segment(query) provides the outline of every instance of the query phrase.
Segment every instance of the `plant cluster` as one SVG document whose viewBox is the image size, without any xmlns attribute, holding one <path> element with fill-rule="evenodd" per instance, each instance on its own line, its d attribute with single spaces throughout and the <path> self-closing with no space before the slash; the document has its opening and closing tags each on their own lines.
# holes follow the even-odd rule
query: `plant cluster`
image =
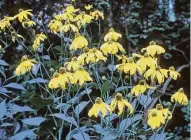
<svg viewBox="0 0 191 140">
<path fill-rule="evenodd" d="M 104 15 L 101 11 L 97 10 L 91 5 L 86 5 L 82 8 L 75 8 L 75 2 L 70 3 L 67 7 L 61 6 L 58 12 L 48 24 L 51 34 L 48 34 L 46 27 L 42 25 L 44 30 L 41 32 L 33 30 L 38 23 L 32 20 L 33 13 L 31 9 L 26 10 L 20 9 L 17 15 L 9 17 L 5 17 L 0 22 L 0 28 L 3 35 L 0 40 L 2 43 L 0 50 L 1 56 L 0 61 L 2 78 L 1 79 L 1 100 L 0 107 L 1 111 L 0 116 L 2 131 L 2 139 L 20 140 L 25 138 L 34 139 L 40 138 L 51 139 L 83 139 L 87 140 L 92 139 L 153 139 L 168 136 L 164 132 L 167 125 L 173 116 L 173 112 L 177 104 L 186 106 L 189 103 L 182 87 L 170 97 L 174 107 L 162 105 L 161 98 L 165 94 L 167 86 L 166 81 L 176 80 L 181 76 L 172 65 L 170 68 L 162 68 L 159 64 L 158 60 L 165 52 L 165 48 L 151 41 L 147 47 L 141 49 L 141 53 L 130 53 L 125 49 L 120 41 L 122 34 L 111 27 L 107 32 L 102 39 L 101 20 L 104 20 Z M 20 45 L 19 53 L 22 54 L 18 65 L 10 69 L 8 64 L 2 57 L 12 45 Z M 96 25 L 98 29 L 99 39 L 94 39 L 90 24 Z M 27 33 L 24 35 L 19 34 L 19 30 L 13 26 L 14 21 L 18 21 L 21 27 Z M 59 45 L 55 45 L 54 40 L 51 40 L 51 35 L 60 41 Z M 8 70 L 12 74 L 8 79 L 5 75 Z"/>
</svg>

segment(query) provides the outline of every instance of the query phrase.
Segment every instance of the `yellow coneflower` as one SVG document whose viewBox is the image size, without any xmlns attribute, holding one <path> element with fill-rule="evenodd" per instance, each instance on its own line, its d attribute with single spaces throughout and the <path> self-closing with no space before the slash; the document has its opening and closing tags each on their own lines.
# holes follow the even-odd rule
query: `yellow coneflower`
<svg viewBox="0 0 191 140">
<path fill-rule="evenodd" d="M 79 30 L 75 25 L 68 22 L 65 23 L 65 24 L 60 27 L 59 31 L 62 32 L 62 31 L 66 33 L 69 31 L 73 31 L 74 33 L 78 33 L 79 31 Z"/>
<path fill-rule="evenodd" d="M 188 99 L 184 92 L 183 88 L 180 88 L 178 91 L 171 96 L 171 102 L 175 102 L 180 104 L 181 105 L 187 105 L 188 103 Z"/>
<path fill-rule="evenodd" d="M 118 54 L 114 55 L 118 58 L 117 59 L 122 61 L 122 63 L 126 63 L 129 59 L 127 55 L 121 54 L 123 55 L 116 55 Z"/>
<path fill-rule="evenodd" d="M 118 115 L 121 115 L 123 113 L 125 106 L 129 108 L 129 111 L 131 115 L 134 111 L 134 110 L 131 104 L 123 98 L 121 93 L 116 93 L 115 97 L 111 102 L 111 106 L 110 104 L 111 111 L 115 111 L 117 108 L 118 112 Z"/>
<path fill-rule="evenodd" d="M 77 83 L 77 80 L 73 73 L 69 72 L 67 72 L 67 69 L 63 67 L 60 67 L 59 70 L 60 75 L 58 79 L 58 81 L 59 81 L 62 88 L 64 87 L 65 89 L 65 85 L 67 84 L 64 84 L 62 87 L 62 83 L 63 83 L 67 82 L 65 83 L 75 84 Z"/>
<path fill-rule="evenodd" d="M 148 86 L 144 80 L 140 80 L 142 81 L 139 81 L 139 84 L 133 87 L 131 91 L 131 94 L 134 94 L 136 97 L 140 95 L 141 94 L 143 94 L 146 90 L 150 88 L 154 88 L 155 87 L 150 87 L 149 84 Z"/>
<path fill-rule="evenodd" d="M 172 119 L 172 115 L 171 110 L 170 112 L 168 108 L 163 108 L 163 105 L 161 104 L 157 104 L 156 107 L 157 110 L 161 112 L 164 118 L 164 120 L 168 120 Z"/>
<path fill-rule="evenodd" d="M 35 26 L 37 24 L 33 21 L 31 20 L 27 20 L 23 22 L 22 23 L 23 28 L 27 28 Z"/>
<path fill-rule="evenodd" d="M 34 63 L 38 63 L 36 61 L 32 59 L 27 59 L 29 58 L 25 55 L 24 55 L 21 60 L 21 62 L 16 69 L 16 75 L 19 75 L 17 76 L 22 75 L 30 71 L 34 65 Z"/>
<path fill-rule="evenodd" d="M 73 7 L 75 6 L 71 5 L 68 5 L 65 10 L 65 12 L 70 13 L 75 13 L 79 11 L 80 10 Z"/>
<path fill-rule="evenodd" d="M 88 63 L 86 64 L 93 63 L 97 63 L 99 61 L 106 61 L 107 59 L 107 58 L 103 56 L 102 52 L 95 48 L 90 49 L 86 48 L 84 50 L 86 51 L 78 57 L 78 60 L 83 64 Z"/>
<path fill-rule="evenodd" d="M 103 44 L 102 45 L 100 48 L 100 50 L 105 54 L 103 55 L 113 54 L 117 54 L 119 52 L 125 53 L 126 51 L 125 50 L 120 43 L 111 41 L 109 42 L 107 42 Z"/>
<path fill-rule="evenodd" d="M 79 34 L 76 34 L 76 36 L 74 40 L 73 40 L 71 45 L 70 46 L 70 50 L 74 50 L 81 49 L 88 46 L 88 42 L 86 38 L 83 36 Z"/>
<path fill-rule="evenodd" d="M 27 10 L 19 9 L 19 13 L 14 17 L 18 17 L 19 22 L 21 22 L 21 23 L 26 20 L 29 20 L 29 17 L 27 16 L 33 16 L 32 12 L 31 14 L 32 10 L 30 9 Z"/>
<path fill-rule="evenodd" d="M 83 26 L 87 24 L 91 23 L 91 22 L 93 19 L 93 17 L 89 15 L 84 12 L 81 12 L 80 14 L 76 16 L 75 20 L 79 28 L 81 28 L 81 26 Z"/>
<path fill-rule="evenodd" d="M 64 65 L 68 71 L 75 71 L 81 68 L 82 68 L 81 62 L 75 57 L 73 57 L 71 61 L 67 62 L 64 63 Z"/>
<path fill-rule="evenodd" d="M 38 33 L 35 37 L 35 38 L 34 42 L 32 46 L 34 51 L 37 51 L 41 43 L 42 42 L 47 38 L 45 34 L 41 33 L 39 35 Z"/>
<path fill-rule="evenodd" d="M 157 54 L 158 55 L 164 53 L 165 53 L 165 49 L 162 47 L 158 45 L 155 45 L 157 44 L 153 41 L 151 41 L 149 46 L 145 48 L 144 48 L 140 51 L 142 52 L 146 51 L 148 55 L 152 56 L 153 57 Z"/>
<path fill-rule="evenodd" d="M 87 10 L 89 10 L 93 8 L 93 5 L 87 4 L 89 5 L 85 5 L 84 8 Z"/>
<path fill-rule="evenodd" d="M 163 83 L 166 76 L 167 79 L 168 77 L 168 70 L 165 69 L 161 69 L 160 66 L 156 66 L 156 67 L 151 68 L 147 71 L 145 72 L 144 77 L 148 80 L 150 76 L 150 78 L 153 83 L 155 79 L 157 80 L 159 84 Z"/>
<path fill-rule="evenodd" d="M 134 75 L 137 71 L 139 74 L 142 74 L 142 72 L 138 65 L 136 63 L 135 64 L 133 59 L 134 58 L 130 57 L 125 60 L 128 62 L 117 65 L 116 66 L 119 71 L 123 71 L 125 73 L 130 73 L 130 75 Z"/>
<path fill-rule="evenodd" d="M 107 41 L 116 41 L 123 36 L 119 33 L 115 32 L 115 31 L 112 27 L 106 35 L 105 35 L 104 39 L 105 43 Z"/>
<path fill-rule="evenodd" d="M 180 73 L 177 72 L 173 66 L 169 67 L 169 71 L 168 69 L 169 74 L 172 79 L 177 80 L 177 78 L 181 76 Z"/>
<path fill-rule="evenodd" d="M 10 27 L 11 26 L 10 22 L 15 19 L 13 18 L 15 17 L 6 17 L 0 21 L 0 29 L 4 31 L 5 29 Z"/>
<path fill-rule="evenodd" d="M 78 69 L 80 70 L 76 70 L 74 73 L 74 76 L 76 80 L 76 83 L 80 85 L 81 86 L 86 82 L 88 82 L 93 81 L 88 72 L 83 69 Z"/>
<path fill-rule="evenodd" d="M 48 85 L 49 88 L 52 89 L 56 89 L 60 87 L 59 76 L 61 75 L 57 72 L 56 71 L 53 75 L 53 76 Z M 65 82 L 67 81 L 63 82 L 63 84 L 67 83 Z"/>
<path fill-rule="evenodd" d="M 100 112 L 103 117 L 104 117 L 108 114 L 106 113 L 110 113 L 111 115 L 111 111 L 109 105 L 108 105 L 105 103 L 103 101 L 100 97 L 97 97 L 95 101 L 95 103 L 91 109 L 89 110 L 88 115 L 89 117 L 93 116 L 98 117 L 98 115 Z"/>
<path fill-rule="evenodd" d="M 138 57 L 139 59 L 137 62 L 137 63 L 143 73 L 146 69 L 147 67 L 147 66 L 151 68 L 156 67 L 157 64 L 155 60 L 146 53 L 143 55 L 144 56 L 135 53 L 131 54 L 134 56 L 132 57 Z"/>
<path fill-rule="evenodd" d="M 62 22 L 54 19 L 53 20 L 52 19 L 48 25 L 49 29 L 50 27 L 51 32 L 55 34 L 60 31 L 60 27 L 62 26 Z"/>
<path fill-rule="evenodd" d="M 163 109 L 163 106 L 161 104 L 157 104 L 156 106 L 157 107 L 149 110 L 148 111 L 148 120 L 147 122 L 149 126 L 153 129 L 157 129 L 158 128 L 162 125 L 165 124 L 165 121 L 171 119 L 172 117 L 172 113 L 166 108 L 167 109 Z"/>
<path fill-rule="evenodd" d="M 104 14 L 98 10 L 97 10 L 93 12 L 90 12 L 90 15 L 96 20 L 100 19 L 99 18 L 103 20 L 104 20 Z"/>
</svg>

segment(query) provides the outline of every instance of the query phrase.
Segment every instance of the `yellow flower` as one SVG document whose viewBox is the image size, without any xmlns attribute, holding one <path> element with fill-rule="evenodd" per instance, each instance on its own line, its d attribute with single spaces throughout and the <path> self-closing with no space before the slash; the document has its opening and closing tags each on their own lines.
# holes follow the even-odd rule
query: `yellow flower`
<svg viewBox="0 0 191 140">
<path fill-rule="evenodd" d="M 74 25 L 69 23 L 70 22 L 66 22 L 66 24 L 64 24 L 64 25 L 60 27 L 59 31 L 62 31 L 66 33 L 71 30 L 72 31 L 75 33 L 78 33 L 79 32 L 78 28 Z"/>
<path fill-rule="evenodd" d="M 104 19 L 104 14 L 98 10 L 97 10 L 93 12 L 90 12 L 90 15 L 96 20 L 98 20 L 100 17 L 103 21 Z"/>
<path fill-rule="evenodd" d="M 139 84 L 133 87 L 131 91 L 131 94 L 134 94 L 136 97 L 139 96 L 139 95 L 144 93 L 148 88 L 153 88 L 151 87 L 148 85 L 147 85 L 145 81 L 141 80 L 140 82 L 139 80 Z"/>
<path fill-rule="evenodd" d="M 146 69 L 147 67 L 147 66 L 151 68 L 155 67 L 157 63 L 156 62 L 154 59 L 149 56 L 147 55 L 149 54 L 144 54 L 144 56 L 134 53 L 133 54 L 132 53 L 133 57 L 139 57 L 139 61 L 138 59 L 137 63 L 143 73 Z"/>
<path fill-rule="evenodd" d="M 163 105 L 161 104 L 157 104 L 156 107 L 157 110 L 161 112 L 164 118 L 164 120 L 170 120 L 172 118 L 172 114 L 169 110 L 168 108 L 163 108 Z"/>
<path fill-rule="evenodd" d="M 70 5 L 68 5 L 65 10 L 65 12 L 70 13 L 75 13 L 79 11 L 79 9 L 75 9 L 74 6 Z"/>
<path fill-rule="evenodd" d="M 153 129 L 157 129 L 158 128 L 165 123 L 165 120 L 162 113 L 158 110 L 155 108 L 148 110 L 148 121 L 147 122 L 149 126 Z"/>
<path fill-rule="evenodd" d="M 177 78 L 181 76 L 180 73 L 177 72 L 173 66 L 171 66 L 168 71 L 169 71 L 169 74 L 172 79 L 177 80 Z"/>
<path fill-rule="evenodd" d="M 131 114 L 135 111 L 134 110 L 132 106 L 129 102 L 124 99 L 123 98 L 121 93 L 116 93 L 115 97 L 111 102 L 111 103 L 110 107 L 112 112 L 117 108 L 118 112 L 118 115 L 121 115 L 123 112 L 126 105 L 129 109 L 130 114 Z"/>
<path fill-rule="evenodd" d="M 18 17 L 19 22 L 21 22 L 21 23 L 26 20 L 29 20 L 28 16 L 33 16 L 32 12 L 31 14 L 32 10 L 30 9 L 27 10 L 19 9 L 19 13 L 14 17 Z"/>
<path fill-rule="evenodd" d="M 52 89 L 56 89 L 60 87 L 59 76 L 61 75 L 57 72 L 56 71 L 53 75 L 53 76 L 48 85 L 49 88 Z M 66 82 L 65 80 L 64 85 Z"/>
<path fill-rule="evenodd" d="M 122 63 L 126 63 L 128 60 L 128 56 L 123 54 L 121 55 L 116 55 L 118 54 L 114 55 L 118 58 L 117 59 L 122 61 Z"/>
<path fill-rule="evenodd" d="M 175 102 L 180 104 L 183 105 L 187 105 L 188 103 L 188 99 L 186 95 L 185 96 L 183 88 L 180 88 L 178 91 L 171 96 L 171 102 Z"/>
<path fill-rule="evenodd" d="M 112 27 L 106 35 L 105 35 L 104 39 L 105 43 L 107 41 L 116 41 L 123 36 L 119 33 L 115 32 L 113 28 Z"/>
<path fill-rule="evenodd" d="M 127 59 L 127 63 L 123 63 L 118 65 L 116 65 L 116 68 L 120 71 L 122 71 L 126 73 L 130 73 L 130 75 L 133 75 L 137 72 L 139 72 L 139 74 L 143 74 L 141 72 L 141 70 L 136 63 L 134 63 L 133 57 L 132 59 L 131 57 Z"/>
<path fill-rule="evenodd" d="M 166 76 L 167 79 L 168 77 L 168 70 L 164 69 L 162 69 L 158 66 L 151 68 L 147 71 L 145 72 L 144 77 L 148 80 L 150 76 L 150 78 L 153 83 L 155 79 L 157 80 L 159 84 L 163 83 Z"/>
<path fill-rule="evenodd" d="M 64 65 L 68 71 L 75 71 L 81 68 L 82 68 L 81 62 L 79 61 L 77 61 L 79 60 L 75 57 L 74 56 L 70 62 L 65 62 Z"/>
<path fill-rule="evenodd" d="M 89 5 L 86 5 L 84 6 L 86 10 L 89 10 L 93 8 L 93 5 L 87 4 Z"/>
<path fill-rule="evenodd" d="M 84 12 L 80 13 L 79 15 L 77 15 L 75 19 L 77 22 L 78 27 L 80 28 L 80 27 L 90 23 L 92 21 L 93 17 L 87 14 L 84 13 L 86 12 Z"/>
<path fill-rule="evenodd" d="M 56 71 L 53 75 L 53 77 L 50 81 L 48 85 L 49 88 L 52 89 L 58 89 L 56 88 L 66 89 L 66 85 L 69 83 L 74 84 L 76 83 L 76 80 L 73 74 L 69 72 L 67 72 L 65 68 L 61 67 L 59 69 L 59 73 L 57 72 Z"/>
<path fill-rule="evenodd" d="M 0 29 L 4 31 L 6 29 L 4 28 L 9 28 L 11 26 L 10 22 L 15 19 L 13 18 L 15 17 L 6 17 L 0 21 Z"/>
<path fill-rule="evenodd" d="M 71 45 L 70 46 L 70 50 L 74 50 L 81 49 L 88 46 L 88 42 L 86 38 L 83 36 L 79 34 L 76 34 L 76 36 L 74 40 L 73 40 Z"/>
<path fill-rule="evenodd" d="M 55 19 L 60 21 L 64 21 L 62 20 L 67 21 L 65 20 L 69 21 L 73 21 L 71 22 L 75 21 L 75 14 L 78 10 L 79 12 L 79 9 L 75 9 L 72 5 L 68 5 L 70 6 L 67 6 L 63 14 L 59 14 L 55 16 Z"/>
<path fill-rule="evenodd" d="M 16 69 L 16 75 L 19 75 L 17 76 L 22 75 L 30 71 L 34 65 L 35 62 L 36 64 L 36 61 L 31 59 L 28 59 L 28 57 L 26 55 L 22 57 L 21 62 Z"/>
<path fill-rule="evenodd" d="M 100 49 L 104 54 L 105 55 L 111 54 L 115 54 L 119 52 L 119 51 L 123 53 L 125 53 L 125 51 L 121 44 L 120 44 L 117 42 L 116 42 L 110 41 L 112 42 L 107 42 L 103 44 L 100 48 Z"/>
<path fill-rule="evenodd" d="M 31 20 L 27 20 L 23 22 L 22 23 L 23 28 L 26 28 L 35 26 L 37 24 L 33 21 Z"/>
<path fill-rule="evenodd" d="M 162 125 L 166 123 L 165 122 L 166 120 L 170 120 L 172 118 L 172 114 L 169 110 L 168 108 L 162 108 L 164 107 L 160 104 L 158 104 L 157 103 L 156 108 L 150 109 L 148 112 L 148 122 L 147 122 L 149 126 L 153 129 L 157 129 L 158 128 Z"/>
<path fill-rule="evenodd" d="M 108 105 L 105 103 L 103 101 L 100 97 L 97 97 L 95 101 L 95 103 L 91 109 L 89 110 L 88 115 L 89 117 L 93 116 L 98 117 L 98 115 L 101 111 L 101 114 L 104 118 L 106 116 L 108 112 L 111 114 L 111 111 L 109 105 Z"/>
<path fill-rule="evenodd" d="M 107 58 L 103 56 L 102 52 L 95 48 L 90 49 L 86 48 L 85 47 L 86 52 L 82 54 L 78 57 L 78 59 L 83 65 L 86 61 L 87 64 L 92 63 L 97 63 L 99 61 L 106 61 L 107 59 Z"/>
<path fill-rule="evenodd" d="M 157 54 L 158 55 L 164 53 L 165 53 L 165 49 L 162 47 L 158 45 L 155 45 L 157 44 L 153 41 L 151 41 L 149 46 L 145 48 L 144 48 L 140 51 L 142 52 L 146 51 L 148 55 L 152 56 L 153 57 Z"/>
<path fill-rule="evenodd" d="M 41 33 L 42 34 L 37 34 L 35 37 L 35 38 L 34 42 L 32 46 L 34 51 L 38 51 L 37 50 L 39 47 L 41 43 L 42 42 L 47 38 L 45 34 Z"/>
<path fill-rule="evenodd" d="M 76 80 L 76 81 L 81 87 L 85 82 L 92 81 L 93 81 L 88 72 L 82 69 L 80 69 L 74 72 L 74 76 Z"/>
<path fill-rule="evenodd" d="M 50 27 L 51 32 L 55 34 L 60 31 L 61 30 L 59 30 L 62 25 L 62 22 L 54 19 L 53 20 L 52 19 L 48 25 L 49 29 Z"/>
<path fill-rule="evenodd" d="M 75 74 L 66 71 L 66 68 L 62 67 L 60 67 L 59 70 L 60 75 L 58 79 L 60 83 L 61 87 L 65 89 L 65 85 L 67 84 L 63 84 L 66 82 L 72 84 L 76 84 L 77 80 L 74 75 Z"/>
</svg>

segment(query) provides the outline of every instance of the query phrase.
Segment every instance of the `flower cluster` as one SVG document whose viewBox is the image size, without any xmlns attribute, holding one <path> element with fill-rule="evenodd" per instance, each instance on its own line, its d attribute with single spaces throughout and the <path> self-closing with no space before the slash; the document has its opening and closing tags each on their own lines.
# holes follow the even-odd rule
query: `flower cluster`
<svg viewBox="0 0 191 140">
<path fill-rule="evenodd" d="M 83 11 L 79 9 L 76 9 L 73 5 L 69 5 L 65 8 L 64 13 L 62 10 L 59 14 L 55 15 L 54 19 L 52 20 L 51 21 L 48 26 L 49 26 L 50 30 L 55 34 L 59 33 L 62 34 L 63 32 L 66 33 L 70 31 L 74 32 L 75 33 L 79 33 L 79 30 L 83 27 L 92 22 L 92 20 L 104 19 L 104 17 L 103 13 L 97 10 L 92 12 L 91 13 L 91 9 L 94 7 L 92 5 L 86 6 L 85 5 L 85 9 L 88 11 Z"/>
<path fill-rule="evenodd" d="M 89 111 L 88 116 L 91 117 L 92 115 L 96 117 L 98 117 L 98 114 L 101 113 L 101 114 L 104 118 L 107 114 L 107 111 L 110 115 L 112 111 L 113 112 L 116 112 L 117 110 L 118 114 L 119 115 L 120 115 L 124 112 L 125 106 L 128 107 L 130 115 L 131 114 L 135 111 L 134 110 L 131 104 L 125 99 L 123 97 L 121 93 L 116 93 L 115 98 L 112 100 L 110 105 L 107 104 L 103 102 L 103 100 L 99 97 L 96 98 L 95 103 L 91 109 Z"/>
</svg>

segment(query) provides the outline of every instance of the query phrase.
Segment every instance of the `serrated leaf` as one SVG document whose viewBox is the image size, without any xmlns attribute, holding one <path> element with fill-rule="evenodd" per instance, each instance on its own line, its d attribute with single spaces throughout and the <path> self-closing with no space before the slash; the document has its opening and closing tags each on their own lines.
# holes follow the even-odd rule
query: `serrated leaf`
<svg viewBox="0 0 191 140">
<path fill-rule="evenodd" d="M 5 100 L 1 102 L 0 105 L 0 121 L 6 113 L 7 111 Z"/>
<path fill-rule="evenodd" d="M 31 129 L 33 130 L 28 130 L 18 133 L 10 138 L 10 140 L 24 140 L 25 138 L 29 138 L 31 140 L 35 140 L 37 135 L 32 131 L 37 130 L 35 129 Z"/>
<path fill-rule="evenodd" d="M 0 60 L 0 65 L 3 66 L 9 66 L 9 64 L 5 61 L 1 59 Z"/>
<path fill-rule="evenodd" d="M 38 83 L 47 83 L 48 81 L 48 80 L 41 78 L 36 78 L 28 81 L 27 82 L 31 84 Z"/>
<path fill-rule="evenodd" d="M 22 120 L 23 123 L 27 125 L 39 126 L 40 124 L 46 120 L 45 118 L 41 117 L 36 117 L 32 118 L 27 118 Z"/>
<path fill-rule="evenodd" d="M 10 83 L 8 84 L 3 87 L 8 88 L 18 89 L 26 91 L 26 90 L 21 84 L 15 83 Z"/>
<path fill-rule="evenodd" d="M 90 101 L 86 102 L 87 101 L 84 101 L 82 102 L 78 105 L 76 106 L 74 111 L 76 115 L 79 115 L 81 112 L 81 110 L 82 112 L 84 108 L 88 105 Z"/>
<path fill-rule="evenodd" d="M 135 122 L 142 119 L 143 116 L 140 114 L 136 114 L 135 116 L 127 118 L 121 121 L 120 125 L 119 126 L 120 133 L 121 132 L 125 131 L 130 125 L 131 125 Z"/>
<path fill-rule="evenodd" d="M 66 116 L 65 114 L 59 113 L 54 113 L 56 114 L 52 114 L 49 116 L 54 116 L 63 120 L 67 122 L 76 126 L 77 126 L 77 124 L 76 120 L 72 117 Z"/>
</svg>

